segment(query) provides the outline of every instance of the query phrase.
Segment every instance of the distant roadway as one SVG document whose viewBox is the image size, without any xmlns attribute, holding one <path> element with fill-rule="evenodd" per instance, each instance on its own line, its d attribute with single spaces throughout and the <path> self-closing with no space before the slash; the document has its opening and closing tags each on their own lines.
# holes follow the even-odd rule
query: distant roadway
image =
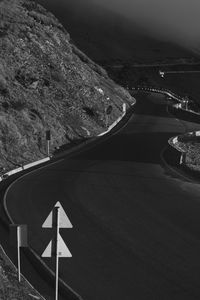
<svg viewBox="0 0 200 300">
<path fill-rule="evenodd" d="M 165 149 L 169 138 L 183 132 L 199 129 L 199 125 L 174 118 L 167 113 L 166 100 L 164 95 L 150 93 L 139 93 L 135 96 L 137 101 L 134 114 L 125 128 L 105 142 L 69 160 L 65 159 L 20 179 L 9 191 L 7 198 L 7 204 L 10 212 L 16 223 L 28 223 L 30 244 L 41 255 L 51 238 L 51 230 L 41 228 L 43 222 L 54 205 L 58 200 L 62 203 L 74 228 L 61 230 L 61 234 L 73 256 L 69 259 L 63 258 L 60 265 L 60 276 L 86 300 L 185 300 L 200 299 L 200 186 L 172 171 L 177 168 L 176 161 L 178 153 L 173 150 L 170 159 L 172 165 L 165 164 Z M 47 263 L 52 267 L 52 259 L 46 259 Z"/>
</svg>

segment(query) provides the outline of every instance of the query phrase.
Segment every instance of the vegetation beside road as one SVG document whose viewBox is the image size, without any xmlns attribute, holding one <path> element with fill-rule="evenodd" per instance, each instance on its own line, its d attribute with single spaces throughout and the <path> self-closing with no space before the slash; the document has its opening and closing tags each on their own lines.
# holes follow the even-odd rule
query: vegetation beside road
<svg viewBox="0 0 200 300">
<path fill-rule="evenodd" d="M 13 168 L 15 164 L 21 164 L 38 159 L 44 156 L 46 151 L 45 136 L 45 131 L 50 128 L 52 135 L 52 148 L 57 147 L 63 144 L 67 144 L 94 136 L 103 131 L 121 114 L 123 101 L 129 105 L 132 101 L 131 97 L 127 91 L 116 84 L 108 76 L 105 70 L 92 61 L 73 44 L 68 33 L 52 14 L 33 2 L 19 0 L 9 1 L 5 0 L 0 2 L 0 117 L 0 167 L 5 168 Z M 3 253 L 0 257 L 0 298 L 8 300 L 15 299 L 33 299 L 30 295 L 32 290 L 23 282 L 18 285 L 16 272 Z M 137 83 L 144 84 L 149 82 L 153 85 L 157 77 L 145 71 L 131 71 L 131 75 L 123 69 L 123 76 Z M 107 113 L 111 106 L 111 112 Z"/>
<path fill-rule="evenodd" d="M 122 113 L 123 102 L 129 106 L 132 102 L 132 98 L 128 92 L 109 78 L 105 70 L 90 59 L 73 44 L 67 31 L 55 17 L 34 1 L 24 0 L 2 0 L 0 4 L 0 175 L 6 171 L 27 163 L 43 158 L 46 154 L 46 130 L 51 131 L 51 151 L 64 144 L 69 144 L 96 136 L 107 129 Z M 37 298 L 32 288 L 24 281 L 18 284 L 16 271 L 4 253 L 0 251 L 0 300 L 22 299 L 27 300 Z"/>
<path fill-rule="evenodd" d="M 0 4 L 0 168 L 12 169 L 16 164 L 22 164 L 42 158 L 46 153 L 45 130 L 51 130 L 51 149 L 73 141 L 91 137 L 105 131 L 107 127 L 121 115 L 123 103 L 131 104 L 132 98 L 127 91 L 115 83 L 108 76 L 105 70 L 90 59 L 72 43 L 68 32 L 51 13 L 47 12 L 44 8 L 33 1 L 13 0 L 15 1 L 3 0 Z M 107 115 L 107 108 L 111 106 L 111 111 Z"/>
<path fill-rule="evenodd" d="M 20 283 L 18 281 L 18 276 L 16 268 L 14 266 L 5 254 L 2 248 L 0 246 L 0 299 L 5 300 L 12 300 L 16 299 L 25 300 L 37 299 L 39 300 L 44 299 L 37 292 L 34 288 L 25 281 L 23 277 Z"/>
<path fill-rule="evenodd" d="M 185 158 L 183 162 L 185 166 L 189 168 L 192 171 L 199 172 L 200 170 L 200 136 L 190 135 L 184 134 L 186 135 L 180 135 L 178 139 L 180 148 L 185 152 Z"/>
</svg>

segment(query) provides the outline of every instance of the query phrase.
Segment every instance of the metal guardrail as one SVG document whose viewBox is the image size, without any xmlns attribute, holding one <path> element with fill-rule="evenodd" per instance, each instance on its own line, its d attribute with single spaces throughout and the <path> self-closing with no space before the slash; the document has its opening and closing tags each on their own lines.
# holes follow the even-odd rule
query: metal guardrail
<svg viewBox="0 0 200 300">
<path fill-rule="evenodd" d="M 98 136 L 102 136 L 111 131 L 122 119 L 124 117 L 126 113 L 126 105 L 124 102 L 123 107 L 123 112 L 121 116 L 120 117 L 119 116 L 117 120 L 112 123 L 106 131 L 99 134 L 98 135 Z M 135 104 L 135 102 L 132 104 L 131 105 Z"/>
<path fill-rule="evenodd" d="M 50 160 L 50 157 L 46 157 L 42 159 L 34 162 L 30 163 L 18 168 L 12 170 L 5 173 L 1 176 L 0 177 L 0 181 L 1 181 L 12 175 L 25 170 L 37 165 L 44 163 Z"/>
<path fill-rule="evenodd" d="M 138 86 L 129 88 L 131 90 L 139 90 L 152 92 L 165 94 L 177 100 L 182 102 L 184 99 L 184 98 L 167 89 L 154 87 L 152 86 Z"/>
</svg>

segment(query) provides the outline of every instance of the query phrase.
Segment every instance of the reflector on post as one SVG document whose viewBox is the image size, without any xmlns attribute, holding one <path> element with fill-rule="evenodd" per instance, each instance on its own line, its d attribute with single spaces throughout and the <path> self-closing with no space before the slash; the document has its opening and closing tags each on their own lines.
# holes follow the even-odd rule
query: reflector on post
<svg viewBox="0 0 200 300">
<path fill-rule="evenodd" d="M 22 247 L 28 247 L 28 243 L 27 232 L 27 225 L 23 225 L 25 224 L 19 226 L 19 246 Z"/>
<path fill-rule="evenodd" d="M 51 134 L 50 130 L 47 130 L 46 133 L 46 140 L 49 141 L 51 140 Z"/>
<path fill-rule="evenodd" d="M 19 224 L 11 224 L 9 230 L 10 228 L 9 236 L 10 234 L 10 244 L 14 246 L 16 246 L 18 242 L 20 247 L 28 247 L 27 227 L 27 225 L 25 224 L 17 225 Z M 17 242 L 17 238 L 19 238 L 19 239 Z M 18 230 L 18 234 L 17 236 L 17 232 Z"/>
</svg>

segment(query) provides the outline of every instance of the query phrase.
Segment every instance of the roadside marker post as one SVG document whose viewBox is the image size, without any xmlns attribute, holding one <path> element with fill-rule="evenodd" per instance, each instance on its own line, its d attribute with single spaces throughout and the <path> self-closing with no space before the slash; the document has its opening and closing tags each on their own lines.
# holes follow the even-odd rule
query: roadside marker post
<svg viewBox="0 0 200 300">
<path fill-rule="evenodd" d="M 21 227 L 17 226 L 17 247 L 18 263 L 18 281 L 21 282 L 21 263 L 20 248 L 20 228 Z"/>
<path fill-rule="evenodd" d="M 126 103 L 123 103 L 123 113 L 126 113 Z"/>
<path fill-rule="evenodd" d="M 60 228 L 71 228 L 73 227 L 60 202 L 57 202 L 54 207 L 53 209 L 48 216 L 42 226 L 44 228 L 55 228 L 56 232 L 55 236 L 49 243 L 44 251 L 42 255 L 42 257 L 55 257 L 55 300 L 58 300 L 59 277 L 59 257 L 72 257 L 72 255 L 66 245 L 61 236 L 59 232 Z"/>
<path fill-rule="evenodd" d="M 51 134 L 50 130 L 47 130 L 46 133 L 47 149 L 47 155 L 49 158 L 50 154 L 50 146 Z"/>
<path fill-rule="evenodd" d="M 21 252 L 20 254 L 21 247 L 26 247 L 28 246 L 27 237 L 27 225 L 23 224 L 24 225 L 10 225 L 10 241 L 11 245 L 17 246 L 17 261 L 18 277 L 18 281 L 21 282 Z"/>
</svg>

